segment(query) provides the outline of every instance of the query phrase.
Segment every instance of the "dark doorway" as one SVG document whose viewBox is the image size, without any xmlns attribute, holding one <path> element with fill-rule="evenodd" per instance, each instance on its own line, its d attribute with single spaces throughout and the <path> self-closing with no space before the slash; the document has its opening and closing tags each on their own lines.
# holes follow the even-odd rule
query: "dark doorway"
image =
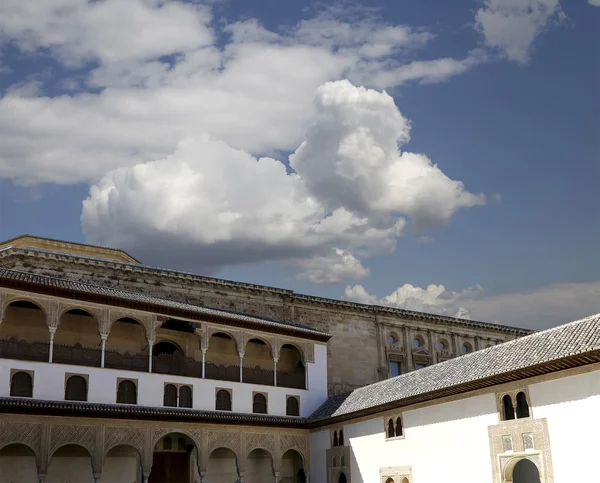
<svg viewBox="0 0 600 483">
<path fill-rule="evenodd" d="M 339 477 L 338 483 L 347 483 L 347 479 L 345 474 L 343 473 L 341 473 Z"/>
<path fill-rule="evenodd" d="M 540 483 L 540 479 L 539 472 L 536 465 L 528 459 L 521 459 L 515 466 L 513 472 L 513 483 Z"/>
<path fill-rule="evenodd" d="M 177 452 L 154 452 L 153 463 L 151 473 L 148 482 L 151 483 L 189 483 L 190 479 L 190 454 Z"/>
<path fill-rule="evenodd" d="M 155 345 L 153 349 L 153 355 L 158 356 L 163 354 L 172 355 L 182 355 L 182 351 L 174 344 L 166 341 L 162 341 Z"/>
</svg>

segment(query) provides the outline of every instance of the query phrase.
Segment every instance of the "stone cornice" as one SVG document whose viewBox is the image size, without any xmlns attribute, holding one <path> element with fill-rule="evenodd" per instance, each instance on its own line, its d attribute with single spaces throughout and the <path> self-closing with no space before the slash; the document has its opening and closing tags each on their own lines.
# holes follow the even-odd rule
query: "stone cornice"
<svg viewBox="0 0 600 483">
<path fill-rule="evenodd" d="M 186 272 L 165 269 L 130 263 L 113 261 L 25 247 L 8 247 L 0 251 L 0 259 L 20 256 L 25 257 L 53 259 L 73 264 L 78 264 L 97 267 L 105 267 L 126 273 L 151 274 L 161 278 L 190 282 L 206 286 L 221 287 L 256 295 L 270 295 L 278 298 L 288 304 L 304 304 L 330 310 L 343 310 L 366 314 L 397 317 L 410 321 L 449 325 L 471 329 L 491 331 L 516 336 L 524 336 L 534 332 L 526 329 L 490 323 L 450 317 L 376 305 L 363 304 L 308 295 L 298 294 L 290 290 L 242 282 L 229 281 L 205 276 L 196 275 Z"/>
</svg>

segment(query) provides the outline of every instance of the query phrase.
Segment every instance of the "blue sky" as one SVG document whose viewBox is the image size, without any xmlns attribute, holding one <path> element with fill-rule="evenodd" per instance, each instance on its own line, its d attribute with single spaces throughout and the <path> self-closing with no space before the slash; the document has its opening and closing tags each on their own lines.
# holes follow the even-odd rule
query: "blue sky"
<svg viewBox="0 0 600 483">
<path fill-rule="evenodd" d="M 149 264 L 292 289 L 298 292 L 542 328 L 600 311 L 600 143 L 598 133 L 600 125 L 600 8 L 596 1 L 516 0 L 342 2 L 221 1 L 211 3 L 147 0 L 50 0 L 26 3 L 10 0 L 0 18 L 0 239 L 24 233 L 122 247 Z"/>
</svg>

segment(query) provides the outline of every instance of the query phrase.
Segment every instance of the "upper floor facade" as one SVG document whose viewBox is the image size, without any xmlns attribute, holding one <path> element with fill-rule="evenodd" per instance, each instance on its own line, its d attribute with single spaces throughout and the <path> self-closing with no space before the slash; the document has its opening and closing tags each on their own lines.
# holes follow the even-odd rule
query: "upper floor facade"
<svg viewBox="0 0 600 483">
<path fill-rule="evenodd" d="M 328 351 L 327 383 L 329 396 L 343 392 L 473 351 L 508 341 L 529 334 L 528 330 L 469 320 L 297 294 L 289 290 L 199 276 L 188 273 L 156 268 L 123 259 L 121 251 L 31 237 L 0 244 L 0 266 L 24 272 L 80 281 L 206 307 L 303 325 L 332 335 L 327 345 Z"/>
<path fill-rule="evenodd" d="M 86 292 L 65 288 L 62 282 L 41 277 L 27 291 L 24 286 L 13 287 L 6 270 L 0 278 L 0 397 L 25 397 L 54 401 L 85 401 L 94 403 L 165 407 L 281 416 L 306 417 L 326 399 L 327 334 L 291 325 L 195 307 L 198 313 L 185 313 L 186 305 L 164 301 L 171 306 L 160 307 L 161 300 L 150 297 L 128 301 L 124 293 L 112 290 L 113 297 L 95 301 L 99 287 L 86 286 Z M 12 279 L 20 277 L 11 272 Z"/>
</svg>

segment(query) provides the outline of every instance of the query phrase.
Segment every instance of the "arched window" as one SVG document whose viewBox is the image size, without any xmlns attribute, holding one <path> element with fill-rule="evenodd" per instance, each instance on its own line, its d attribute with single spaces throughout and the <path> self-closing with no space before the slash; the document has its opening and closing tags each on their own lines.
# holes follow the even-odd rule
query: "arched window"
<svg viewBox="0 0 600 483">
<path fill-rule="evenodd" d="M 13 374 L 11 381 L 10 396 L 19 397 L 32 397 L 32 380 L 31 376 L 26 372 L 20 371 Z"/>
<path fill-rule="evenodd" d="M 193 408 L 192 389 L 188 386 L 181 386 L 179 390 L 179 407 L 188 408 Z"/>
<path fill-rule="evenodd" d="M 164 392 L 163 405 L 170 407 L 177 407 L 177 389 L 175 385 L 171 384 L 167 384 L 164 388 Z"/>
<path fill-rule="evenodd" d="M 178 448 L 177 446 L 178 451 L 185 451 L 186 449 L 186 441 L 185 437 L 181 436 L 178 439 Z"/>
<path fill-rule="evenodd" d="M 171 437 L 167 436 L 166 436 L 163 441 L 163 449 L 166 450 L 171 450 L 172 448 L 172 441 Z"/>
<path fill-rule="evenodd" d="M 342 428 L 339 432 L 339 446 L 344 446 L 344 435 L 343 430 Z"/>
<path fill-rule="evenodd" d="M 465 342 L 462 347 L 462 351 L 464 355 L 465 354 L 472 352 L 472 346 L 467 342 Z"/>
<path fill-rule="evenodd" d="M 80 401 L 87 401 L 87 382 L 82 376 L 74 375 L 69 377 L 66 384 L 65 393 L 65 400 Z"/>
<path fill-rule="evenodd" d="M 345 466 L 345 457 L 343 456 L 341 456 L 340 461 L 340 466 L 343 467 Z"/>
<path fill-rule="evenodd" d="M 387 429 L 388 434 L 388 438 L 392 438 L 396 436 L 395 435 L 394 424 L 393 419 L 389 419 L 388 424 L 388 431 Z"/>
<path fill-rule="evenodd" d="M 222 389 L 217 392 L 216 397 L 216 410 L 232 411 L 231 400 L 231 394 L 227 391 Z"/>
<path fill-rule="evenodd" d="M 117 403 L 130 404 L 137 404 L 137 391 L 136 386 L 134 382 L 130 380 L 122 380 L 118 386 L 117 399 Z"/>
<path fill-rule="evenodd" d="M 391 477 L 387 479 L 385 483 L 395 483 L 393 479 Z"/>
<path fill-rule="evenodd" d="M 503 397 L 502 401 L 503 411 L 503 419 L 506 420 L 511 420 L 515 418 L 514 409 L 511 396 L 507 394 Z"/>
<path fill-rule="evenodd" d="M 333 445 L 334 447 L 338 446 L 338 436 L 337 431 L 334 431 L 333 438 Z"/>
<path fill-rule="evenodd" d="M 286 401 L 286 415 L 293 416 L 299 416 L 299 405 L 297 397 L 289 396 Z"/>
<path fill-rule="evenodd" d="M 343 473 L 341 473 L 338 480 L 338 483 L 347 483 L 347 478 L 345 474 Z"/>
<path fill-rule="evenodd" d="M 335 468 L 337 467 L 337 460 L 335 456 L 334 456 L 332 460 L 332 467 Z"/>
<path fill-rule="evenodd" d="M 267 414 L 267 400 L 264 394 L 258 393 L 254 395 L 253 400 L 253 413 Z"/>
<path fill-rule="evenodd" d="M 526 418 L 530 416 L 529 407 L 526 396 L 524 392 L 519 392 L 517 395 L 517 418 Z"/>
<path fill-rule="evenodd" d="M 398 437 L 403 435 L 403 430 L 402 421 L 400 417 L 399 416 L 396 420 L 396 425 L 395 436 Z"/>
</svg>

